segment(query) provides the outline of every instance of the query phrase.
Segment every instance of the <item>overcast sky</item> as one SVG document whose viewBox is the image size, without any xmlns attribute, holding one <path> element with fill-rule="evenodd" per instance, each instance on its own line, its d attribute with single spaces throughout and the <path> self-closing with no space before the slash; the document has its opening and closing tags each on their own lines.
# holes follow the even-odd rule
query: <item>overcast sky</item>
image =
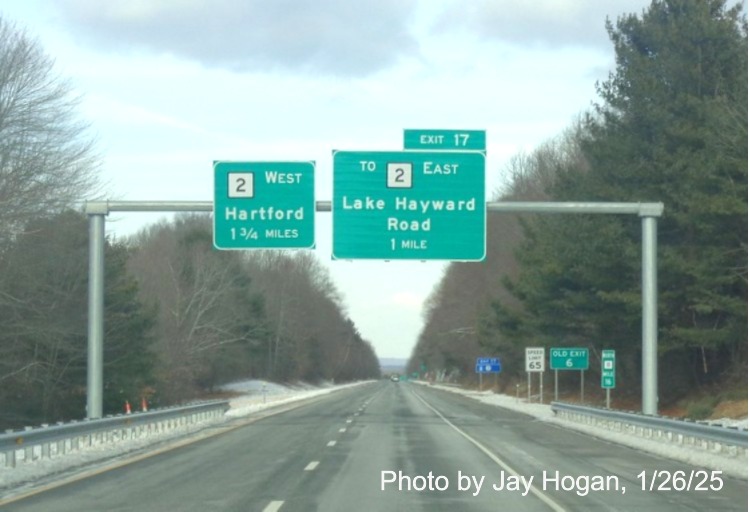
<svg viewBox="0 0 750 512">
<path fill-rule="evenodd" d="M 316 200 L 332 199 L 332 150 L 400 150 L 405 128 L 446 128 L 487 130 L 487 195 L 504 184 L 503 170 L 511 157 L 559 134 L 596 100 L 595 84 L 614 68 L 614 55 L 605 30 L 605 20 L 629 12 L 640 13 L 649 0 L 119 0 L 1 0 L 0 13 L 37 39 L 84 98 L 81 110 L 97 136 L 109 198 L 124 200 L 213 200 L 213 160 L 316 161 Z M 422 326 L 422 305 L 443 272 L 445 263 L 331 261 L 331 214 L 317 213 L 316 218 L 316 250 L 345 298 L 348 314 L 381 357 L 409 357 Z M 161 215 L 111 214 L 107 223 L 108 233 L 125 237 Z"/>
</svg>

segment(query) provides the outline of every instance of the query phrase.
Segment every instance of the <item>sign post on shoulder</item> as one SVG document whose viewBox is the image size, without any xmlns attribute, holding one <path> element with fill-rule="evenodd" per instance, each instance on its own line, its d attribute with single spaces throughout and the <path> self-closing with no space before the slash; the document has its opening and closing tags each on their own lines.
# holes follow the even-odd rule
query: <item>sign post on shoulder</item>
<svg viewBox="0 0 750 512">
<path fill-rule="evenodd" d="M 527 387 L 528 397 L 527 401 L 531 402 L 531 373 L 539 373 L 539 399 L 540 403 L 543 403 L 543 376 L 545 368 L 545 347 L 527 347 L 525 351 L 525 364 L 527 375 Z"/>
<path fill-rule="evenodd" d="M 580 370 L 581 380 L 581 404 L 584 400 L 584 371 L 589 368 L 589 353 L 588 348 L 569 347 L 565 348 L 550 348 L 550 368 L 555 371 L 555 400 L 558 401 L 558 370 Z"/>
<path fill-rule="evenodd" d="M 502 368 L 501 363 L 499 358 L 478 357 L 476 362 L 475 371 L 479 377 L 479 390 L 482 391 L 482 378 L 483 374 L 488 373 L 493 373 L 497 375 L 501 372 Z"/>
<path fill-rule="evenodd" d="M 606 408 L 610 409 L 610 390 L 615 388 L 616 379 L 615 374 L 615 350 L 602 350 L 601 369 L 601 387 L 606 390 Z"/>
</svg>

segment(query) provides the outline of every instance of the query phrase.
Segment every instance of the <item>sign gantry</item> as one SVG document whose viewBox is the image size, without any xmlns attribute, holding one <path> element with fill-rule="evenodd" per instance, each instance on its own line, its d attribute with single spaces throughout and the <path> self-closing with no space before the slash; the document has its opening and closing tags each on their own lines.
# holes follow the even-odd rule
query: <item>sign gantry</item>
<svg viewBox="0 0 750 512">
<path fill-rule="evenodd" d="M 334 160 L 334 201 L 314 201 L 314 162 L 217 162 L 214 167 L 215 182 L 214 201 L 87 201 L 85 211 L 89 219 L 89 282 L 87 397 L 87 418 L 102 417 L 105 217 L 111 212 L 214 212 L 215 222 L 214 244 L 219 248 L 309 248 L 314 246 L 314 212 L 334 212 L 334 258 L 355 259 L 398 259 L 480 261 L 485 257 L 486 212 L 568 214 L 635 214 L 642 218 L 642 411 L 647 414 L 657 414 L 657 219 L 664 212 L 662 203 L 607 203 L 485 202 L 485 132 L 476 130 L 404 130 L 404 152 L 336 152 Z"/>
</svg>

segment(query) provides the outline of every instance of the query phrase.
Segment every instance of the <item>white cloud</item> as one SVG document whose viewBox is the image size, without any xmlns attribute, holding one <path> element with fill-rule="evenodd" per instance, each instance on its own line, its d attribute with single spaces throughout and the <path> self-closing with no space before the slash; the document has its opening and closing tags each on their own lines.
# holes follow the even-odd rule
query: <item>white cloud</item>
<svg viewBox="0 0 750 512">
<path fill-rule="evenodd" d="M 449 32 L 457 29 L 472 33 L 481 38 L 522 46 L 555 49 L 562 47 L 596 47 L 607 50 L 610 46 L 605 26 L 607 16 L 614 21 L 622 14 L 641 12 L 644 6 L 648 5 L 648 0 L 479 0 L 469 2 L 455 0 L 437 20 L 433 28 L 440 32 Z"/>
<path fill-rule="evenodd" d="M 89 95 L 86 99 L 84 106 L 87 116 L 95 121 L 99 116 L 103 122 L 106 115 L 106 121 L 128 125 L 159 126 L 204 135 L 208 132 L 198 125 L 155 111 L 150 110 L 138 105 L 126 103 L 104 95 Z"/>
<path fill-rule="evenodd" d="M 414 0 L 363 0 L 355 2 L 347 0 L 256 0 L 170 1 L 142 0 L 122 2 L 101 2 L 97 0 L 60 0 L 56 5 L 63 20 L 77 36 L 98 47 L 128 51 L 142 49 L 159 54 L 167 53 L 199 62 L 204 66 L 246 71 L 290 70 L 321 74 L 363 76 L 391 66 L 402 56 L 418 52 L 418 44 L 408 29 L 416 4 Z"/>
</svg>

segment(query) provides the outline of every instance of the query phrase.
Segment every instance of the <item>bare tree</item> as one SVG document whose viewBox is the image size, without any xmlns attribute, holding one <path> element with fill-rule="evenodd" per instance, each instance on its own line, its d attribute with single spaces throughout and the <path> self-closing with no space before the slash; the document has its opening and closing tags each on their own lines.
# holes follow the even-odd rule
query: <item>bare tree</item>
<svg viewBox="0 0 750 512">
<path fill-rule="evenodd" d="M 178 218 L 173 225 L 159 224 L 139 234 L 133 241 L 137 246 L 129 263 L 129 267 L 140 283 L 141 294 L 147 302 L 156 303 L 159 307 L 156 332 L 158 339 L 156 350 L 159 359 L 158 374 L 161 378 L 161 394 L 165 399 L 174 400 L 187 397 L 194 387 L 212 387 L 221 376 L 216 374 L 217 366 L 228 352 L 235 361 L 248 357 L 247 351 L 259 343 L 258 337 L 264 334 L 260 319 L 261 313 L 254 301 L 249 278 L 244 274 L 238 253 L 212 250 L 211 245 L 210 219 L 206 216 L 190 215 Z"/>
<path fill-rule="evenodd" d="M 254 279 L 263 293 L 271 334 L 267 348 L 267 375 L 271 378 L 283 380 L 299 379 L 314 381 L 322 379 L 346 380 L 377 376 L 378 366 L 374 352 L 370 344 L 363 340 L 344 310 L 343 301 L 327 270 L 312 253 L 300 252 L 292 256 L 274 251 L 268 251 L 251 258 L 257 264 Z"/>
<path fill-rule="evenodd" d="M 20 230 L 27 219 L 40 213 L 56 213 L 83 195 L 96 193 L 98 156 L 93 152 L 93 141 L 87 134 L 88 126 L 77 117 L 79 98 L 74 94 L 71 85 L 54 71 L 54 60 L 45 54 L 39 44 L 14 25 L 0 16 L 0 237 L 11 237 Z"/>
</svg>

